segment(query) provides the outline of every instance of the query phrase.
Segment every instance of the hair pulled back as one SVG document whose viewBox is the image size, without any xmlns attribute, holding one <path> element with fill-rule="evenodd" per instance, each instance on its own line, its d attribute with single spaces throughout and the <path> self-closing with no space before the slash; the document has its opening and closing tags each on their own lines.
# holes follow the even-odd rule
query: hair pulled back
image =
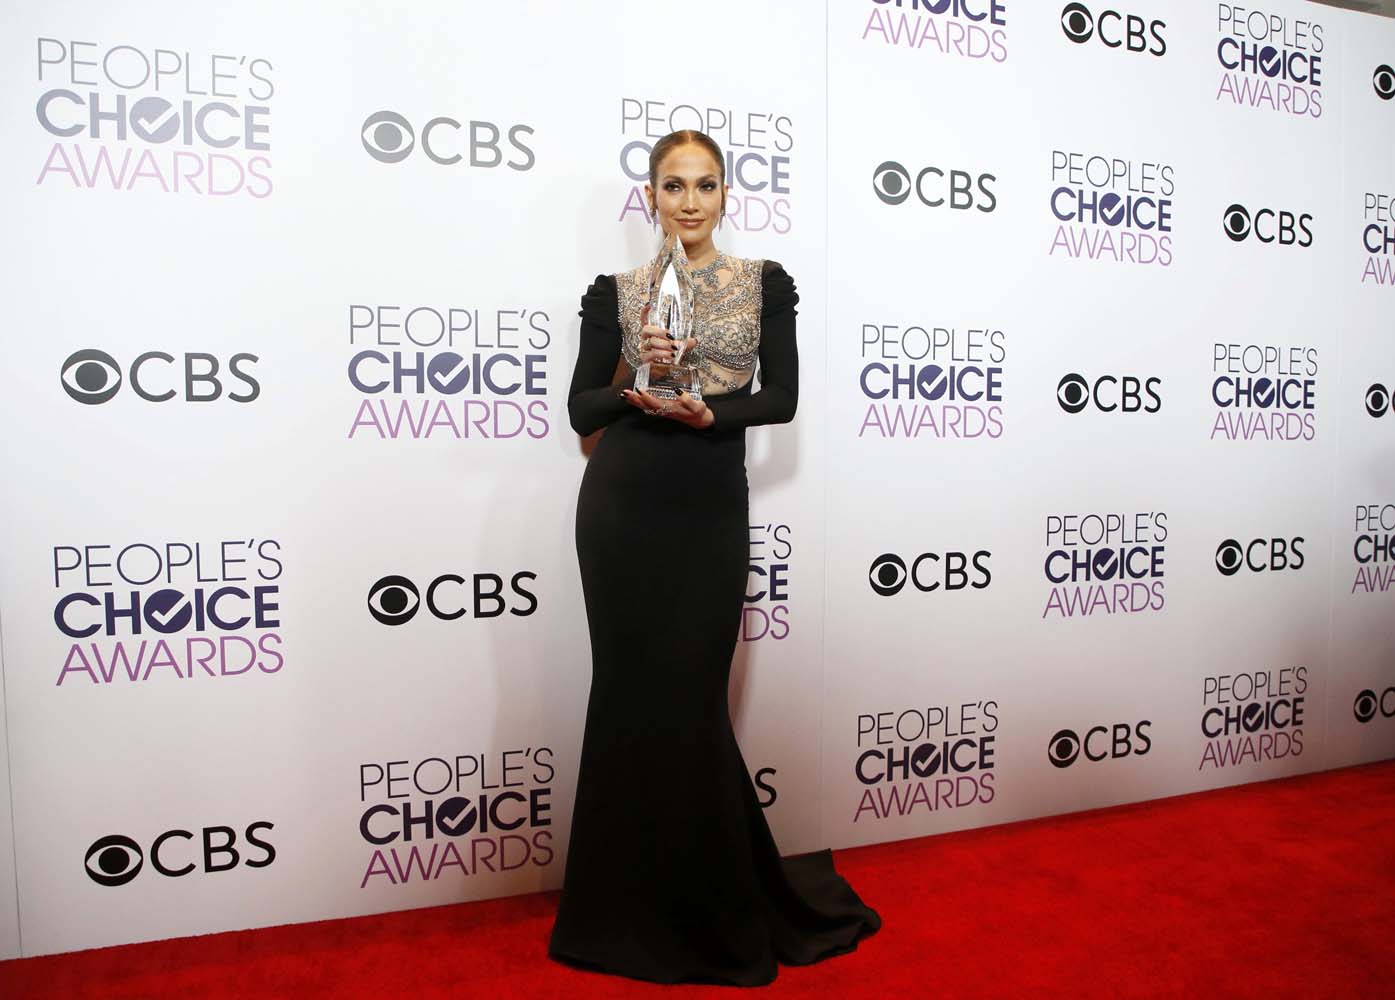
<svg viewBox="0 0 1395 1000">
<path fill-rule="evenodd" d="M 722 210 L 725 211 L 725 159 L 719 146 L 710 136 L 701 131 L 693 129 L 684 129 L 668 133 L 657 141 L 651 151 L 649 159 L 649 179 L 651 187 L 657 189 L 659 168 L 662 162 L 673 149 L 689 144 L 697 144 L 709 152 L 718 166 L 719 178 L 723 187 Z"/>
</svg>

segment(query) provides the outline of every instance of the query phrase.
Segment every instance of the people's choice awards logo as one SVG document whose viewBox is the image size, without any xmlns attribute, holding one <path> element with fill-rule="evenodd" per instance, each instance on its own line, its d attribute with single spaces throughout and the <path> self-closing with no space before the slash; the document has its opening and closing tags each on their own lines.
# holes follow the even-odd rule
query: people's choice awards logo
<svg viewBox="0 0 1395 1000">
<path fill-rule="evenodd" d="M 856 435 L 892 439 L 999 439 L 1003 433 L 1003 388 L 1006 336 L 1002 330 L 985 327 L 965 328 L 916 323 L 906 324 L 862 323 L 860 333 L 862 367 L 858 375 L 858 389 L 867 403 Z"/>
<path fill-rule="evenodd" d="M 1217 408 L 1210 439 L 1236 441 L 1313 441 L 1316 433 L 1316 377 L 1318 373 L 1317 348 L 1268 344 L 1217 344 L 1213 345 L 1213 366 L 1212 401 Z"/>
<path fill-rule="evenodd" d="M 1246 6 L 1220 2 L 1217 6 L 1218 39 L 1216 54 L 1222 71 L 1215 99 L 1234 105 L 1316 119 L 1322 116 L 1324 28 L 1320 23 L 1289 17 Z"/>
<path fill-rule="evenodd" d="M 793 528 L 787 523 L 748 524 L 749 569 L 739 639 L 744 642 L 766 639 L 783 640 L 790 634 L 793 545 Z"/>
<path fill-rule="evenodd" d="M 552 783 L 556 777 L 555 754 L 549 745 L 536 745 L 491 752 L 467 753 L 448 752 L 415 760 L 400 759 L 363 762 L 359 765 L 360 811 L 357 828 L 369 854 L 358 887 L 402 885 L 451 877 L 517 870 L 525 866 L 546 867 L 555 857 L 552 841 Z"/>
<path fill-rule="evenodd" d="M 1054 149 L 1051 155 L 1051 191 L 1048 205 L 1055 227 L 1047 255 L 1076 259 L 1168 267 L 1173 263 L 1172 235 L 1176 173 L 1170 164 L 1153 161 L 1133 160 L 1118 155 Z"/>
<path fill-rule="evenodd" d="M 1350 594 L 1360 593 L 1375 597 L 1384 597 L 1395 591 L 1395 503 L 1374 503 L 1356 504 L 1354 522 L 1355 537 L 1352 549 L 1355 566 L 1355 574 Z"/>
<path fill-rule="evenodd" d="M 1063 619 L 1097 615 L 1133 614 L 1163 611 L 1165 603 L 1165 557 L 1168 532 L 1166 511 L 1129 513 L 1051 514 L 1046 519 L 1047 554 L 1044 563 L 1044 575 L 1051 586 L 1041 617 L 1056 616 Z"/>
<path fill-rule="evenodd" d="M 128 682 L 166 684 L 205 679 L 278 674 L 284 667 L 280 581 L 284 571 L 280 542 L 248 535 L 216 542 L 144 541 L 124 545 L 96 544 L 89 540 L 53 547 L 48 578 L 58 592 L 50 619 L 67 647 L 55 684 L 108 686 Z"/>
<path fill-rule="evenodd" d="M 994 699 L 945 704 L 859 714 L 856 719 L 856 753 L 851 769 L 861 790 L 853 815 L 854 824 L 990 804 L 995 798 L 996 739 L 999 734 L 999 703 Z"/>
<path fill-rule="evenodd" d="M 1371 282 L 1376 285 L 1395 288 L 1395 195 L 1368 191 L 1363 195 L 1362 229 L 1361 240 L 1366 256 L 1361 283 Z"/>
<path fill-rule="evenodd" d="M 347 435 L 350 440 L 414 440 L 444 438 L 478 442 L 539 441 L 550 432 L 548 350 L 551 344 L 550 315 L 543 309 L 491 307 L 480 303 L 468 305 L 358 303 L 348 306 L 347 339 L 351 351 L 346 374 L 357 401 Z"/>
<path fill-rule="evenodd" d="M 623 223 L 638 216 L 648 227 L 656 227 L 659 221 L 651 215 L 643 189 L 649 181 L 649 157 L 656 142 L 670 132 L 691 129 L 707 133 L 725 154 L 725 179 L 730 188 L 721 222 L 724 231 L 766 233 L 783 236 L 791 232 L 797 217 L 798 164 L 795 129 L 791 114 L 726 106 L 695 100 L 675 103 L 651 98 L 623 97 L 620 102 L 621 144 L 617 160 L 627 187 L 615 221 Z"/>
<path fill-rule="evenodd" d="M 1300 665 L 1272 670 L 1245 671 L 1206 677 L 1203 681 L 1203 705 L 1200 727 L 1205 742 L 1197 770 L 1222 769 L 1238 765 L 1300 756 L 1304 749 L 1303 736 L 1307 666 Z"/>
<path fill-rule="evenodd" d="M 1007 59 L 1007 0 L 893 0 L 872 0 L 869 15 L 860 37 L 865 42 L 874 42 L 915 52 L 976 60 L 988 59 L 1001 65 Z"/>
<path fill-rule="evenodd" d="M 272 193 L 271 99 L 275 93 L 272 62 L 252 53 L 204 53 L 182 44 L 169 48 L 40 37 L 35 48 L 39 94 L 33 104 L 37 124 L 50 144 L 37 180 L 38 185 L 163 194 L 224 197 L 242 194 L 261 200 Z"/>
</svg>

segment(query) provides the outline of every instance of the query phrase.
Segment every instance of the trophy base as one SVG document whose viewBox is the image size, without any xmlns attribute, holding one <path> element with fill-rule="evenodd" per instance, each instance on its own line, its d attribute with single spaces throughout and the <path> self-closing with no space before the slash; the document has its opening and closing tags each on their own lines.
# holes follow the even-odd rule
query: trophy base
<svg viewBox="0 0 1395 1000">
<path fill-rule="evenodd" d="M 695 399 L 702 400 L 700 371 L 696 367 L 684 365 L 672 366 L 662 366 L 662 374 L 652 371 L 652 364 L 644 364 L 637 369 L 634 384 L 635 391 L 648 391 L 651 395 L 664 399 L 677 399 L 680 390 Z"/>
</svg>

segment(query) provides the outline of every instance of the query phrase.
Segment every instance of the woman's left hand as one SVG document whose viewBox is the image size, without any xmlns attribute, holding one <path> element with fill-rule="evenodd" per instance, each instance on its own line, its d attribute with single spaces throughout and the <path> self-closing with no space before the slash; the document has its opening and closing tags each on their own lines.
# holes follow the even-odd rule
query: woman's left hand
<svg viewBox="0 0 1395 1000">
<path fill-rule="evenodd" d="M 637 392 L 627 388 L 621 393 L 627 402 L 652 414 L 668 418 L 697 429 L 703 429 L 711 426 L 715 418 L 713 413 L 703 401 L 693 398 L 690 394 L 680 391 L 677 398 L 673 400 L 660 399 L 647 391 Z"/>
</svg>

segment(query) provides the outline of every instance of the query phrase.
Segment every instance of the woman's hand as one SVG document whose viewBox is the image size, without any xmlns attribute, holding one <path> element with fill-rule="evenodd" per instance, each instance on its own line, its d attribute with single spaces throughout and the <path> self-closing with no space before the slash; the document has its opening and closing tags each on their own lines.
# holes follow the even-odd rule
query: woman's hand
<svg viewBox="0 0 1395 1000">
<path fill-rule="evenodd" d="M 652 325 L 645 325 L 641 332 L 639 356 L 641 364 L 649 363 L 659 367 L 655 374 L 661 376 L 667 373 L 667 366 L 678 362 L 682 356 L 696 345 L 696 338 L 689 338 L 681 344 L 669 338 L 666 328 Z"/>
<path fill-rule="evenodd" d="M 646 391 L 637 392 L 626 388 L 622 393 L 627 402 L 651 414 L 668 418 L 697 429 L 705 429 L 713 424 L 715 416 L 705 403 L 680 390 L 676 400 L 667 400 L 657 397 Z"/>
</svg>

